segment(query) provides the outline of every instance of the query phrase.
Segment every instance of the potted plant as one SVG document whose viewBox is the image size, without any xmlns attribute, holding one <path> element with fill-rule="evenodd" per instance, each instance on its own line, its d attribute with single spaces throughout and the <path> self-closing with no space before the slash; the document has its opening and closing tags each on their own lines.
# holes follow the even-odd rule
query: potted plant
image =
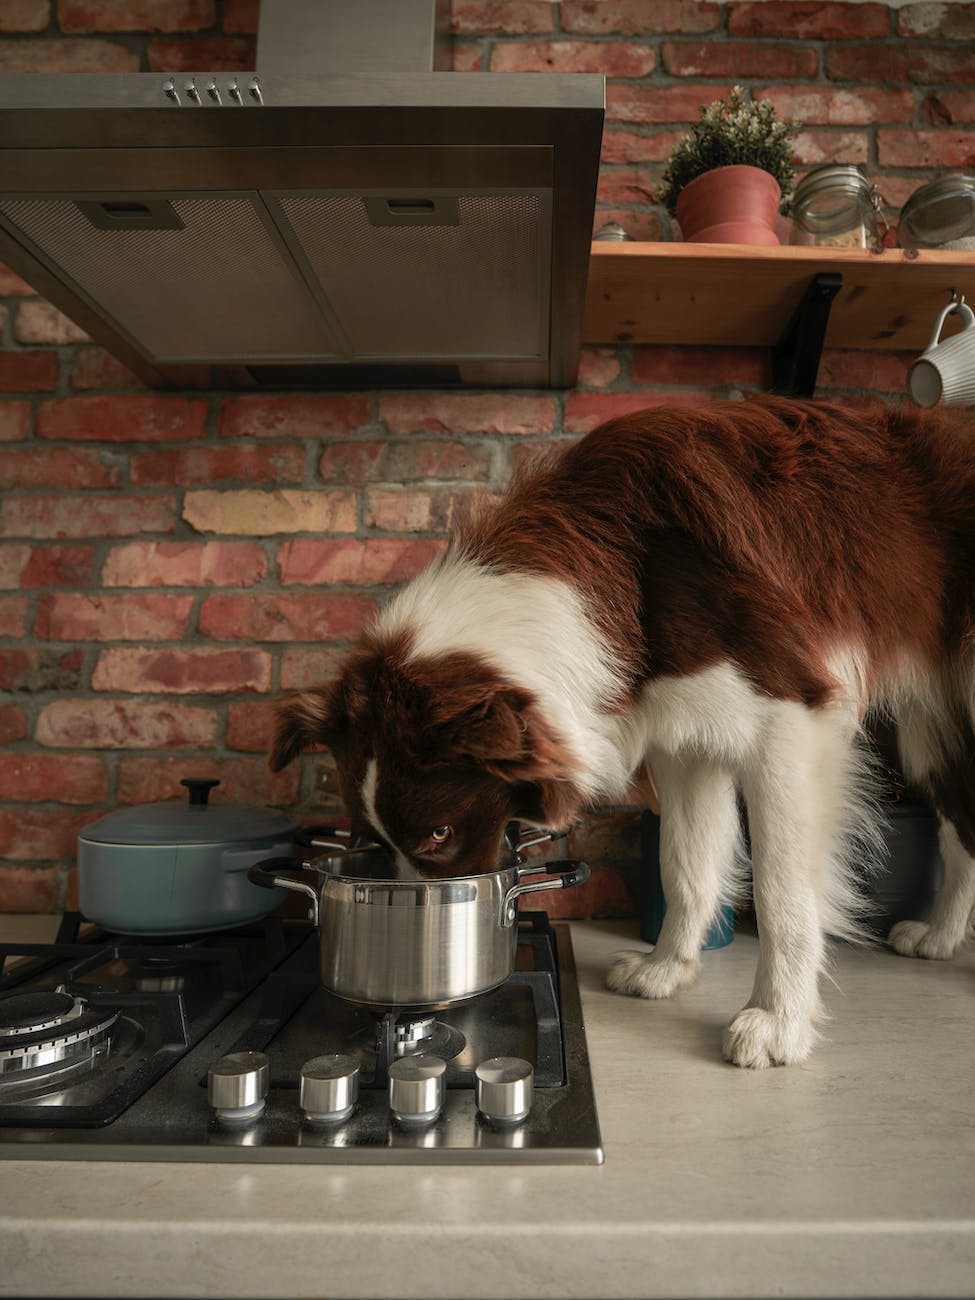
<svg viewBox="0 0 975 1300">
<path fill-rule="evenodd" d="M 700 108 L 700 119 L 670 153 L 656 198 L 677 218 L 686 241 L 777 244 L 776 218 L 781 202 L 790 193 L 795 177 L 791 147 L 797 124 L 779 119 L 770 100 L 748 101 L 742 88 L 735 86 L 728 98 Z"/>
</svg>

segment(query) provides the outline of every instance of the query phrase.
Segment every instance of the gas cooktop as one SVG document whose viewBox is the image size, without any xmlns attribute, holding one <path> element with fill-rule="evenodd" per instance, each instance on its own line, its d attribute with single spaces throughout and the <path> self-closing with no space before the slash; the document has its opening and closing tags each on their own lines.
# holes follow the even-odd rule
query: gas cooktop
<svg viewBox="0 0 975 1300">
<path fill-rule="evenodd" d="M 0 1158 L 386 1163 L 464 1163 L 468 1162 L 601 1163 L 603 1158 L 569 928 L 534 911 L 520 918 L 516 970 L 502 986 L 435 1014 L 375 1013 L 329 995 L 320 984 L 318 936 L 307 923 L 275 919 L 205 936 L 135 939 L 99 930 L 77 913 L 66 914 L 53 944 L 0 944 Z"/>
</svg>

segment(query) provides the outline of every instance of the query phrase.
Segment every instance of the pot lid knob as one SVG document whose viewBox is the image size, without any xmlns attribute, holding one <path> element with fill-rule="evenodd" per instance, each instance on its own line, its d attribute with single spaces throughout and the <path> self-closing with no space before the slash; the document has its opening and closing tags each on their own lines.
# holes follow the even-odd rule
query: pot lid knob
<svg viewBox="0 0 975 1300">
<path fill-rule="evenodd" d="M 477 1109 L 484 1118 L 494 1124 L 501 1125 L 518 1124 L 526 1118 L 531 1108 L 533 1096 L 533 1067 L 528 1061 L 513 1057 L 494 1057 L 480 1063 L 475 1070 L 475 1096 Z"/>
<path fill-rule="evenodd" d="M 265 1110 L 269 1079 L 269 1061 L 265 1052 L 245 1051 L 227 1055 L 216 1062 L 208 1071 L 208 1096 L 210 1104 L 221 1122 L 229 1124 L 247 1123 L 257 1118 Z"/>
<path fill-rule="evenodd" d="M 189 790 L 189 804 L 207 806 L 210 790 L 221 784 L 218 779 L 196 778 L 183 778 L 180 783 Z"/>
<path fill-rule="evenodd" d="M 357 1101 L 359 1085 L 360 1063 L 354 1056 L 342 1054 L 320 1056 L 308 1061 L 300 1068 L 299 1103 L 307 1123 L 317 1125 L 340 1123 L 350 1115 Z"/>
<path fill-rule="evenodd" d="M 403 1125 L 420 1126 L 432 1123 L 438 1116 L 444 1100 L 446 1063 L 443 1059 L 434 1055 L 422 1054 L 406 1055 L 389 1066 L 389 1102 L 394 1118 Z"/>
</svg>

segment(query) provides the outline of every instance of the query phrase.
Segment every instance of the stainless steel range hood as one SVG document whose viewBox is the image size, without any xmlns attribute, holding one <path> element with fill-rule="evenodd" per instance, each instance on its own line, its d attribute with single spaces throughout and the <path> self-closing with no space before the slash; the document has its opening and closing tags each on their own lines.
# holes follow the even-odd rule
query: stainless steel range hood
<svg viewBox="0 0 975 1300">
<path fill-rule="evenodd" d="M 604 78 L 590 75 L 437 72 L 442 26 L 437 0 L 264 0 L 256 73 L 0 75 L 0 257 L 151 385 L 184 387 L 563 386 L 575 382 L 604 111 Z"/>
</svg>

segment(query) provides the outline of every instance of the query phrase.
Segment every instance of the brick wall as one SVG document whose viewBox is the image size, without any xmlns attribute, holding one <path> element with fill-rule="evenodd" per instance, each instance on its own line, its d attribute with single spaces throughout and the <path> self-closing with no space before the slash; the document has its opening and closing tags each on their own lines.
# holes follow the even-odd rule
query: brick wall
<svg viewBox="0 0 975 1300">
<path fill-rule="evenodd" d="M 337 809 L 328 758 L 318 755 L 272 779 L 264 762 L 271 699 L 280 691 L 326 677 L 346 642 L 375 607 L 441 549 L 452 517 L 476 491 L 498 491 L 513 466 L 549 442 L 572 439 L 615 412 L 677 397 L 733 394 L 766 384 L 766 358 L 760 351 L 624 347 L 587 349 L 577 390 L 557 393 L 151 394 L 13 274 L 0 271 L 0 910 L 56 910 L 75 900 L 72 864 L 76 832 L 111 806 L 174 796 L 181 775 L 217 775 L 227 799 L 294 807 L 310 818 Z M 740 82 L 804 123 L 797 145 L 799 169 L 825 161 L 862 162 L 895 211 L 922 180 L 948 167 L 975 166 L 975 4 L 719 3 L 670 0 L 453 0 L 458 70 L 603 71 L 611 79 L 597 224 L 615 216 L 639 239 L 658 235 L 649 197 L 667 152 L 704 103 Z M 0 71 L 248 70 L 253 64 L 257 5 L 244 0 L 0 0 Z M 872 352 L 825 354 L 819 392 L 845 401 L 903 392 L 906 357 Z M 577 832 L 574 846 L 597 862 L 632 864 L 638 853 L 638 809 L 602 809 Z M 564 897 L 576 913 L 624 914 L 633 907 L 625 868 Z"/>
</svg>

